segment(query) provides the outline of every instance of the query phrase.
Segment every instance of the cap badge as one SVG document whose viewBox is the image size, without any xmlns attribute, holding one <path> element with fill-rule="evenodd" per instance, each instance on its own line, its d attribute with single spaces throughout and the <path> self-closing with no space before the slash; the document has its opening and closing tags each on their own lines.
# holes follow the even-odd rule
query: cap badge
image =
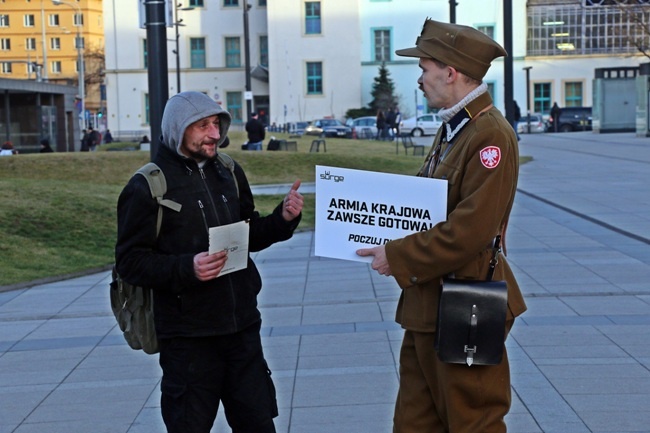
<svg viewBox="0 0 650 433">
<path fill-rule="evenodd" d="M 485 167 L 489 169 L 493 169 L 497 167 L 500 161 L 501 157 L 501 151 L 499 147 L 495 146 L 488 146 L 480 151 L 480 158 L 481 162 Z"/>
</svg>

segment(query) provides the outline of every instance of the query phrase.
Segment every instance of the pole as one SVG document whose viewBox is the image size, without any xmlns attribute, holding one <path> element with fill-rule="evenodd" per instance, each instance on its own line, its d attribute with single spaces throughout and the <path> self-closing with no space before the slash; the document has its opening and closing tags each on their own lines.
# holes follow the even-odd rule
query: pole
<svg viewBox="0 0 650 433">
<path fill-rule="evenodd" d="M 512 0 L 503 0 L 504 10 L 503 14 L 504 20 L 504 48 L 507 53 L 507 55 L 504 60 L 504 93 L 506 113 L 506 118 L 512 126 L 514 123 L 514 106 L 513 83 L 513 51 L 512 32 L 513 28 L 512 23 Z"/>
<path fill-rule="evenodd" d="M 246 118 L 248 119 L 252 110 L 251 80 L 250 63 L 250 49 L 249 34 L 248 11 L 251 7 L 247 0 L 245 0 L 243 6 L 244 10 L 243 15 L 244 32 L 245 50 L 245 77 L 246 81 L 245 85 L 246 95 L 245 94 L 247 111 Z"/>
<path fill-rule="evenodd" d="M 48 80 L 47 56 L 46 38 L 45 23 L 45 18 L 43 0 L 41 0 L 41 23 L 42 43 L 43 61 L 43 65 L 42 80 L 47 83 Z"/>
<path fill-rule="evenodd" d="M 80 98 L 81 116 L 81 121 L 82 129 L 83 131 L 86 122 L 85 107 L 85 70 L 83 56 L 83 42 L 81 38 L 79 26 L 77 26 L 76 47 L 77 45 L 79 68 L 79 92 Z"/>
<path fill-rule="evenodd" d="M 450 9 L 450 23 L 456 23 L 456 6 L 458 5 L 455 0 L 449 0 Z"/>
<path fill-rule="evenodd" d="M 75 3 L 71 3 L 60 0 L 52 0 L 53 4 L 58 6 L 58 5 L 63 4 L 76 10 L 76 14 L 80 21 L 78 26 L 77 24 L 77 31 L 75 45 L 78 55 L 78 83 L 80 103 L 80 118 L 79 116 L 80 133 L 85 127 L 85 80 L 83 56 L 83 41 L 81 37 L 80 29 L 83 24 L 83 17 L 80 6 Z M 74 23 L 74 17 L 73 19 L 73 25 Z"/>
<path fill-rule="evenodd" d="M 530 134 L 531 125 L 530 114 L 531 110 L 530 103 L 530 69 L 532 69 L 532 66 L 527 66 L 529 67 L 524 67 L 523 70 L 525 70 L 526 76 L 526 107 L 528 118 L 528 131 Z"/>
<path fill-rule="evenodd" d="M 161 135 L 161 125 L 164 108 L 168 98 L 168 73 L 165 10 L 165 0 L 144 0 L 145 6 L 145 22 L 147 38 L 149 60 L 148 69 L 149 113 L 151 134 L 150 147 L 150 159 L 154 158 L 157 152 Z"/>
<path fill-rule="evenodd" d="M 175 30 L 175 42 L 176 48 L 175 52 L 176 58 L 176 75 L 177 93 L 181 93 L 180 70 L 180 64 L 179 41 L 180 36 L 179 31 L 179 27 L 181 22 L 178 17 L 178 8 L 179 4 L 178 1 L 174 0 L 174 14 L 175 24 L 174 22 Z"/>
</svg>

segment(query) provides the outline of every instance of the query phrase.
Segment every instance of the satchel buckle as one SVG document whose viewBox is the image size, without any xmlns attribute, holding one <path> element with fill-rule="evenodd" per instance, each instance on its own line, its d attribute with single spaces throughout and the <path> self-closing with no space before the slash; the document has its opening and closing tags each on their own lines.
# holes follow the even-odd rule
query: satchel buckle
<svg viewBox="0 0 650 433">
<path fill-rule="evenodd" d="M 474 355 L 476 352 L 476 346 L 472 346 L 471 348 L 467 345 L 464 346 L 464 352 L 468 354 L 467 355 L 466 362 L 468 366 L 472 366 L 474 359 Z"/>
</svg>

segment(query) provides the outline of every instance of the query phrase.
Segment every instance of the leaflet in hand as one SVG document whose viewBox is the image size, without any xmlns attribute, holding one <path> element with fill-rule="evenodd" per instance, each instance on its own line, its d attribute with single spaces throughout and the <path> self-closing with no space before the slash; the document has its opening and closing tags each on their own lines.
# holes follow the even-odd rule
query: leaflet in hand
<svg viewBox="0 0 650 433">
<path fill-rule="evenodd" d="M 209 255 L 226 249 L 228 258 L 224 267 L 219 275 L 221 276 L 238 270 L 245 269 L 247 265 L 249 243 L 249 225 L 248 221 L 241 221 L 236 223 L 215 227 L 209 228 Z"/>
</svg>

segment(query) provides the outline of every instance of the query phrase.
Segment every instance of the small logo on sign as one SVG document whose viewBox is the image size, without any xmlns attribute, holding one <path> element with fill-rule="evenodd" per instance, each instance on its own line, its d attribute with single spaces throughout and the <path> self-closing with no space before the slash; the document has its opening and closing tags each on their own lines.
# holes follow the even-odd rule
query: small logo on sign
<svg viewBox="0 0 650 433">
<path fill-rule="evenodd" d="M 481 162 L 485 167 L 489 169 L 493 169 L 497 167 L 500 161 L 501 157 L 501 151 L 499 147 L 493 146 L 488 146 L 480 151 L 480 158 Z"/>
<path fill-rule="evenodd" d="M 325 180 L 334 180 L 334 182 L 340 182 L 344 181 L 344 176 L 334 175 L 332 175 L 329 171 L 325 171 L 325 173 L 324 174 L 320 174 L 320 179 Z"/>
</svg>

